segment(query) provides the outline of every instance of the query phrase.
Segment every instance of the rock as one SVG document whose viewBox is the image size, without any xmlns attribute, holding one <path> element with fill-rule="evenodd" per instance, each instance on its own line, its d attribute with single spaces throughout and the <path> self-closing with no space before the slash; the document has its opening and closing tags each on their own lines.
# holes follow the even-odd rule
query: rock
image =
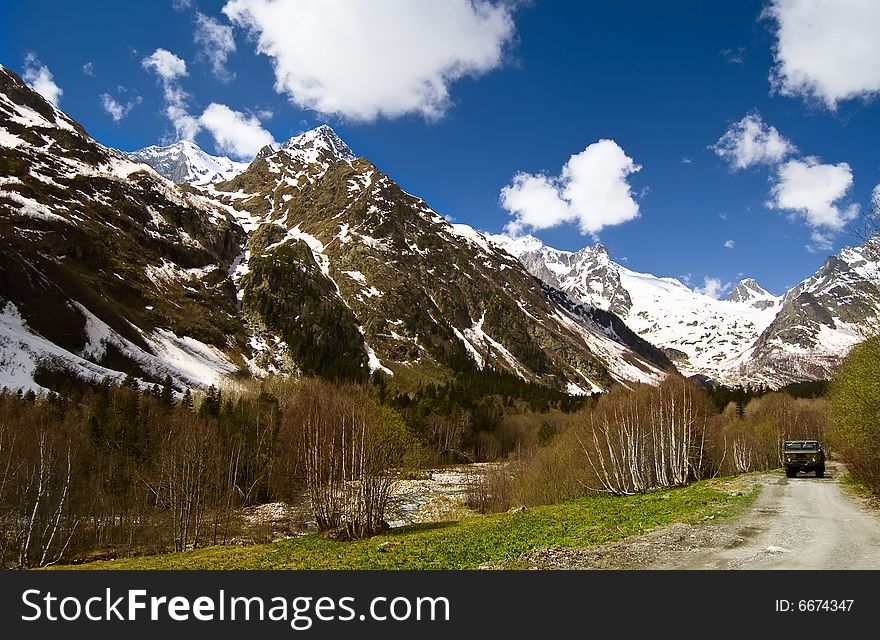
<svg viewBox="0 0 880 640">
<path fill-rule="evenodd" d="M 527 507 L 522 505 L 520 506 L 511 508 L 508 512 L 509 514 L 523 513 L 527 511 Z"/>
<path fill-rule="evenodd" d="M 389 541 L 381 542 L 377 547 L 377 551 L 382 552 L 386 552 L 390 551 L 393 546 L 397 546 L 395 544 Z"/>
</svg>

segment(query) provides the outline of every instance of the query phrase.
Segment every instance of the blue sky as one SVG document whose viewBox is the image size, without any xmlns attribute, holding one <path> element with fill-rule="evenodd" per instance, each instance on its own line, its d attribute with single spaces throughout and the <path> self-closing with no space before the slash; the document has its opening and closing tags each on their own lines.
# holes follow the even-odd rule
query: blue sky
<svg viewBox="0 0 880 640">
<path fill-rule="evenodd" d="M 127 150 L 189 136 L 208 151 L 246 157 L 257 139 L 283 140 L 327 121 L 355 150 L 441 213 L 485 231 L 533 233 L 553 247 L 574 250 L 600 239 L 615 259 L 636 270 L 685 278 L 718 294 L 742 277 L 752 277 L 777 294 L 811 274 L 831 252 L 860 241 L 853 233 L 862 226 L 856 208 L 867 211 L 880 177 L 877 143 L 880 126 L 880 49 L 863 37 L 880 19 L 879 3 L 868 0 L 838 0 L 831 15 L 815 0 L 634 2 L 497 2 L 380 0 L 370 3 L 293 0 L 280 9 L 265 0 L 160 0 L 139 3 L 27 1 L 6 4 L 0 40 L 0 62 L 36 83 L 59 88 L 58 104 L 103 144 Z"/>
</svg>

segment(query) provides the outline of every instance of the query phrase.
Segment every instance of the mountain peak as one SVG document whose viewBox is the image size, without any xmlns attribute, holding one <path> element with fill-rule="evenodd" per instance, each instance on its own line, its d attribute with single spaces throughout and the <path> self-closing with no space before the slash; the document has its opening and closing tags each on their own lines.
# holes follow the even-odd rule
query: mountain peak
<svg viewBox="0 0 880 640">
<path fill-rule="evenodd" d="M 358 158 L 351 149 L 336 133 L 330 126 L 324 124 L 293 137 L 282 145 L 282 150 L 293 152 L 303 156 L 303 160 L 309 163 L 323 161 L 323 162 L 345 160 L 351 161 Z"/>
<path fill-rule="evenodd" d="M 746 278 L 741 280 L 725 298 L 726 301 L 741 302 L 748 302 L 759 297 L 764 298 L 772 295 L 761 287 L 754 278 Z"/>
<path fill-rule="evenodd" d="M 262 147 L 253 160 L 267 158 L 274 154 L 276 150 L 273 145 L 267 144 Z"/>
<path fill-rule="evenodd" d="M 543 242 L 539 239 L 531 235 L 515 236 L 511 236 L 504 234 L 487 235 L 489 240 L 505 249 L 507 252 L 515 257 L 520 258 L 526 254 L 533 252 L 540 251 L 544 246 Z"/>
<path fill-rule="evenodd" d="M 185 183 L 201 186 L 227 180 L 240 173 L 247 167 L 247 163 L 236 162 L 224 156 L 211 156 L 192 141 L 181 140 L 166 146 L 151 146 L 125 154 L 129 159 L 149 165 L 161 175 L 177 183 Z"/>
<path fill-rule="evenodd" d="M 740 281 L 724 299 L 726 301 L 746 304 L 761 309 L 772 307 L 778 302 L 778 298 L 766 290 L 753 278 L 747 278 Z"/>
</svg>

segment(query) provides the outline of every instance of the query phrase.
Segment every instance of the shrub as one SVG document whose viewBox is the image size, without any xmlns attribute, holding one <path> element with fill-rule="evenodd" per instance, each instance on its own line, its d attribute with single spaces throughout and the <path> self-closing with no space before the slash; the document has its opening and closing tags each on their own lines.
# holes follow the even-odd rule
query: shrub
<svg viewBox="0 0 880 640">
<path fill-rule="evenodd" d="M 845 459 L 852 475 L 859 481 L 875 491 L 880 491 L 880 337 L 875 336 L 854 347 L 846 359 L 840 372 L 831 385 L 829 400 L 829 411 L 832 423 L 831 441 Z"/>
</svg>

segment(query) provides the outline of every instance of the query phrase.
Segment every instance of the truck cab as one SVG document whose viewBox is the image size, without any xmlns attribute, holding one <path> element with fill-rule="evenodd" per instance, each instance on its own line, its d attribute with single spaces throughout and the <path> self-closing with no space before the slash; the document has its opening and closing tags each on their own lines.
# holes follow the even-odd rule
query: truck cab
<svg viewBox="0 0 880 640">
<path fill-rule="evenodd" d="M 809 472 L 814 471 L 818 479 L 824 477 L 825 469 L 825 454 L 821 444 L 815 440 L 785 441 L 782 446 L 782 460 L 786 470 L 786 476 L 790 478 L 796 477 L 799 471 Z"/>
</svg>

